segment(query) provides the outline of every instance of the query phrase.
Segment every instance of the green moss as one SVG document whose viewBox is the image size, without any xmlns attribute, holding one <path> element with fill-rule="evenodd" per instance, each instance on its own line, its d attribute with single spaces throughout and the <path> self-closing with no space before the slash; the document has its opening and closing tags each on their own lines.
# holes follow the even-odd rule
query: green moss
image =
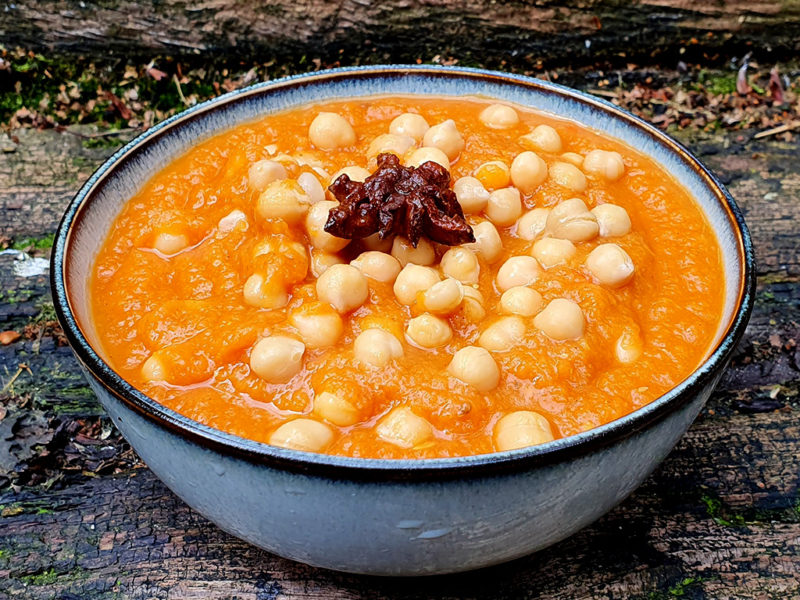
<svg viewBox="0 0 800 600">
<path fill-rule="evenodd" d="M 683 597 L 690 588 L 697 586 L 704 581 L 702 577 L 687 577 L 670 588 L 668 591 L 669 596 L 674 597 Z"/>
<path fill-rule="evenodd" d="M 52 248 L 54 240 L 55 233 L 51 233 L 41 237 L 26 237 L 15 241 L 11 244 L 11 248 L 22 251 L 31 250 L 31 249 L 44 250 Z"/>
<path fill-rule="evenodd" d="M 703 494 L 700 499 L 705 506 L 707 515 L 712 518 L 716 524 L 728 527 L 740 527 L 746 524 L 743 515 L 732 512 L 720 499 L 709 494 Z"/>
<path fill-rule="evenodd" d="M 46 586 L 54 584 L 59 578 L 59 574 L 52 568 L 41 573 L 19 577 L 19 581 L 27 585 L 38 586 Z"/>
</svg>

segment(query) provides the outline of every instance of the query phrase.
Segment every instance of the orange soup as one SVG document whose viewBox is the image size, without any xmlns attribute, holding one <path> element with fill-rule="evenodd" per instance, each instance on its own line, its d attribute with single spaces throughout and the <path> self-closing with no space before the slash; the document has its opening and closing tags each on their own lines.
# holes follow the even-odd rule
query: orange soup
<svg viewBox="0 0 800 600">
<path fill-rule="evenodd" d="M 308 451 L 369 458 L 429 458 L 482 454 L 538 444 L 603 425 L 651 402 L 686 378 L 707 355 L 721 316 L 724 284 L 719 246 L 710 225 L 688 192 L 660 165 L 621 142 L 580 125 L 519 106 L 482 99 L 410 96 L 361 98 L 303 107 L 264 117 L 203 141 L 155 175 L 122 209 L 96 259 L 91 287 L 94 320 L 107 361 L 130 383 L 164 405 L 203 424 L 253 440 Z"/>
</svg>

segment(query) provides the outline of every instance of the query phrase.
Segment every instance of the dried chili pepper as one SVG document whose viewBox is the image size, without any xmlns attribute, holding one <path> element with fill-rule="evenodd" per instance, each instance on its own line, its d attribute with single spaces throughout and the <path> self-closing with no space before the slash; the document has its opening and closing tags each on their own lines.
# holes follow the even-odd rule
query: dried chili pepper
<svg viewBox="0 0 800 600">
<path fill-rule="evenodd" d="M 429 161 L 416 168 L 402 166 L 397 156 L 390 154 L 380 154 L 377 159 L 377 169 L 363 182 L 354 182 L 345 174 L 338 177 L 328 188 L 340 203 L 330 211 L 324 230 L 335 236 L 348 239 L 359 239 L 377 233 L 382 240 L 394 234 L 405 236 L 415 248 L 423 235 L 435 242 L 448 245 L 457 245 L 475 241 L 472 229 L 466 221 L 462 210 L 453 191 L 449 187 L 450 173 L 439 164 Z"/>
</svg>

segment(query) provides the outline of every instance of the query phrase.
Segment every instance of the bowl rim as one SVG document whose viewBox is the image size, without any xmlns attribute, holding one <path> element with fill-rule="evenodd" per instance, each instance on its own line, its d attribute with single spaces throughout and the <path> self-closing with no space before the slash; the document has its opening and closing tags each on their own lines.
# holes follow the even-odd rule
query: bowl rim
<svg viewBox="0 0 800 600">
<path fill-rule="evenodd" d="M 261 83 L 234 91 L 196 105 L 161 122 L 139 135 L 109 157 L 84 184 L 69 204 L 57 229 L 51 259 L 51 285 L 57 317 L 76 356 L 93 378 L 128 408 L 185 439 L 207 449 L 279 469 L 335 479 L 406 482 L 474 478 L 520 471 L 565 461 L 623 440 L 652 425 L 668 414 L 682 407 L 721 372 L 743 333 L 753 307 L 755 287 L 755 257 L 751 238 L 740 209 L 722 183 L 684 146 L 642 119 L 604 100 L 567 87 L 530 77 L 482 69 L 425 65 L 377 65 L 339 68 L 291 76 Z M 197 118 L 232 103 L 276 89 L 300 85 L 318 85 L 343 79 L 367 77 L 377 79 L 405 74 L 482 81 L 488 79 L 501 84 L 531 88 L 581 103 L 632 125 L 675 154 L 701 178 L 727 214 L 737 242 L 739 269 L 737 304 L 727 328 L 705 360 L 682 382 L 650 403 L 613 421 L 586 431 L 540 445 L 507 451 L 458 457 L 423 459 L 357 458 L 290 450 L 247 439 L 203 425 L 160 404 L 135 388 L 114 371 L 91 346 L 74 316 L 67 288 L 66 257 L 72 231 L 97 187 L 111 175 L 118 164 L 185 121 Z"/>
</svg>

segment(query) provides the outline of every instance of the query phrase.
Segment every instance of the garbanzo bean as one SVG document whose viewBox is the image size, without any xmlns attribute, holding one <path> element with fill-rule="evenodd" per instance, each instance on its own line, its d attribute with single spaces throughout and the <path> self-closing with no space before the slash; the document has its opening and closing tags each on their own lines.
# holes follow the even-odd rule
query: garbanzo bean
<svg viewBox="0 0 800 600">
<path fill-rule="evenodd" d="M 324 451 L 332 442 L 335 435 L 329 426 L 309 418 L 298 418 L 287 422 L 278 427 L 269 438 L 269 444 L 290 449 L 316 453 Z"/>
<path fill-rule="evenodd" d="M 260 308 L 273 309 L 283 307 L 288 303 L 289 297 L 286 287 L 282 281 L 272 280 L 267 280 L 261 273 L 254 273 L 245 282 L 243 289 L 243 297 L 246 304 Z"/>
<path fill-rule="evenodd" d="M 330 210 L 338 206 L 338 202 L 328 201 L 322 201 L 312 205 L 309 209 L 305 219 L 305 225 L 311 244 L 317 249 L 333 253 L 337 252 L 349 244 L 350 240 L 337 237 L 324 231 L 324 227 L 328 219 Z"/>
<path fill-rule="evenodd" d="M 479 180 L 484 187 L 489 190 L 496 190 L 507 187 L 510 183 L 510 170 L 507 164 L 499 160 L 492 160 L 484 163 L 478 166 L 474 172 L 475 178 Z"/>
<path fill-rule="evenodd" d="M 599 228 L 599 235 L 602 237 L 612 237 L 623 236 L 630 232 L 632 226 L 630 218 L 627 212 L 623 207 L 609 203 L 605 203 L 597 206 L 591 210 L 597 220 Z"/>
<path fill-rule="evenodd" d="M 587 186 L 586 176 L 579 168 L 572 164 L 567 162 L 555 162 L 550 166 L 548 171 L 550 179 L 559 185 L 564 187 L 575 193 L 583 192 Z"/>
<path fill-rule="evenodd" d="M 584 157 L 578 153 L 572 152 L 567 152 L 560 155 L 562 161 L 572 164 L 579 168 L 583 165 Z"/>
<path fill-rule="evenodd" d="M 254 373 L 269 383 L 286 383 L 299 372 L 302 368 L 305 345 L 297 339 L 281 335 L 275 335 L 259 340 L 252 348 L 249 361 L 250 367 Z"/>
<path fill-rule="evenodd" d="M 409 407 L 396 407 L 376 426 L 376 433 L 383 440 L 403 448 L 413 448 L 423 444 L 433 437 L 433 428 L 427 420 L 417 415 Z"/>
<path fill-rule="evenodd" d="M 624 364 L 631 363 L 638 359 L 641 355 L 643 351 L 643 342 L 637 328 L 627 327 L 617 340 L 615 344 L 615 355 L 618 361 Z"/>
<path fill-rule="evenodd" d="M 166 256 L 172 256 L 187 248 L 190 244 L 188 236 L 182 233 L 178 233 L 163 231 L 158 233 L 155 237 L 153 244 L 154 249 Z"/>
<path fill-rule="evenodd" d="M 402 158 L 415 144 L 415 139 L 407 135 L 390 134 L 382 134 L 376 137 L 371 143 L 367 150 L 366 155 L 368 159 L 375 159 L 379 154 L 386 153 L 390 153 Z"/>
<path fill-rule="evenodd" d="M 453 190 L 462 209 L 465 214 L 471 214 L 480 212 L 485 208 L 489 198 L 489 193 L 480 181 L 474 177 L 467 176 L 459 178 L 453 186 Z"/>
<path fill-rule="evenodd" d="M 489 221 L 484 221 L 472 226 L 474 236 L 476 241 L 472 243 L 464 244 L 463 246 L 473 251 L 481 258 L 490 264 L 494 263 L 501 255 L 503 248 L 502 241 L 496 227 Z"/>
<path fill-rule="evenodd" d="M 596 177 L 603 178 L 608 181 L 616 181 L 625 173 L 625 166 L 622 157 L 618 152 L 612 151 L 598 150 L 591 150 L 583 160 L 583 170 L 587 173 Z"/>
<path fill-rule="evenodd" d="M 525 135 L 520 138 L 520 143 L 535 150 L 540 150 L 549 153 L 560 153 L 562 148 L 562 142 L 560 137 L 556 130 L 552 127 L 547 125 L 539 125 L 533 129 L 530 133 Z"/>
<path fill-rule="evenodd" d="M 337 254 L 331 253 L 315 249 L 311 249 L 311 255 L 310 268 L 313 275 L 318 278 L 329 268 L 333 265 L 338 264 L 344 264 L 344 260 Z"/>
<path fill-rule="evenodd" d="M 396 279 L 393 288 L 396 298 L 401 304 L 410 305 L 414 304 L 417 298 L 417 294 L 425 291 L 440 281 L 440 276 L 436 270 L 432 268 L 409 263 L 401 270 Z"/>
<path fill-rule="evenodd" d="M 568 299 L 558 298 L 549 302 L 547 306 L 534 318 L 534 325 L 546 335 L 554 340 L 561 341 L 578 338 L 584 334 L 585 320 L 582 310 L 578 304 Z"/>
<path fill-rule="evenodd" d="M 513 185 L 525 194 L 531 194 L 540 185 L 546 180 L 548 171 L 547 166 L 544 160 L 532 151 L 525 151 L 516 156 L 512 162 L 510 170 L 510 177 Z"/>
<path fill-rule="evenodd" d="M 360 270 L 366 277 L 383 282 L 393 282 L 397 277 L 402 267 L 397 259 L 390 255 L 383 252 L 372 251 L 368 251 L 360 254 L 357 258 L 352 260 L 350 264 Z"/>
<path fill-rule="evenodd" d="M 408 321 L 406 332 L 407 338 L 415 344 L 424 348 L 433 348 L 445 345 L 452 337 L 452 331 L 447 321 L 424 312 L 422 315 L 413 318 Z"/>
<path fill-rule="evenodd" d="M 516 286 L 509 289 L 502 293 L 500 300 L 500 309 L 505 313 L 527 317 L 533 316 L 541 310 L 543 302 L 541 294 L 529 287 L 523 286 Z"/>
<path fill-rule="evenodd" d="M 546 269 L 568 262 L 576 253 L 576 246 L 570 241 L 565 239 L 551 238 L 543 238 L 535 242 L 532 251 L 532 256 Z"/>
<path fill-rule="evenodd" d="M 479 118 L 483 124 L 492 129 L 503 130 L 515 127 L 519 122 L 519 117 L 516 111 L 512 107 L 502 104 L 492 104 L 481 111 Z"/>
<path fill-rule="evenodd" d="M 456 310 L 461 303 L 464 297 L 464 288 L 458 280 L 449 277 L 433 285 L 424 292 L 422 303 L 425 310 L 435 314 L 446 314 Z"/>
<path fill-rule="evenodd" d="M 218 223 L 218 228 L 221 233 L 228 233 L 238 228 L 245 232 L 248 229 L 249 225 L 247 217 L 241 210 L 235 209 L 220 219 Z"/>
<path fill-rule="evenodd" d="M 387 365 L 394 360 L 402 357 L 404 353 L 402 344 L 396 337 L 384 329 L 376 328 L 371 328 L 363 331 L 356 338 L 354 344 L 354 355 L 357 360 L 374 367 L 381 368 Z"/>
<path fill-rule="evenodd" d="M 450 161 L 445 153 L 438 148 L 432 147 L 423 147 L 415 150 L 409 154 L 405 162 L 407 166 L 414 167 L 418 167 L 426 162 L 434 162 L 448 169 L 450 168 Z"/>
<path fill-rule="evenodd" d="M 596 247 L 586 258 L 586 267 L 598 282 L 609 287 L 618 287 L 624 285 L 634 276 L 634 264 L 630 256 L 619 245 L 612 243 L 606 243 Z"/>
<path fill-rule="evenodd" d="M 329 303 L 340 313 L 346 313 L 362 305 L 367 299 L 369 295 L 369 289 L 367 280 L 357 268 L 347 264 L 336 264 L 331 266 L 317 279 L 316 286 L 317 295 L 321 301 Z"/>
<path fill-rule="evenodd" d="M 423 146 L 428 147 L 436 148 L 442 151 L 447 157 L 451 161 L 455 160 L 464 148 L 465 144 L 464 140 L 455 123 L 451 118 L 441 123 L 431 127 L 427 130 L 423 138 Z"/>
<path fill-rule="evenodd" d="M 497 387 L 500 377 L 500 372 L 496 362 L 485 348 L 474 346 L 466 346 L 456 352 L 447 369 L 450 374 L 461 381 L 475 387 L 478 391 L 487 392 Z"/>
<path fill-rule="evenodd" d="M 494 438 L 495 446 L 498 451 L 506 451 L 540 444 L 555 440 L 550 424 L 544 416 L 534 411 L 516 411 L 503 416 L 496 424 L 494 430 Z"/>
<path fill-rule="evenodd" d="M 485 212 L 486 216 L 496 225 L 501 226 L 508 226 L 514 224 L 520 216 L 522 212 L 522 204 L 520 194 L 516 188 L 511 187 L 493 191 L 490 196 Z"/>
<path fill-rule="evenodd" d="M 326 391 L 315 396 L 313 404 L 313 413 L 323 419 L 335 425 L 343 427 L 351 426 L 357 423 L 360 419 L 360 414 L 357 408 L 349 401 L 338 394 Z"/>
<path fill-rule="evenodd" d="M 361 240 L 362 244 L 366 250 L 373 251 L 377 251 L 386 253 L 390 253 L 393 245 L 394 237 L 392 236 L 388 236 L 382 240 L 377 232 Z"/>
<path fill-rule="evenodd" d="M 545 230 L 548 217 L 550 213 L 550 209 L 546 208 L 534 208 L 521 216 L 517 222 L 516 227 L 516 233 L 520 238 L 531 241 L 535 239 Z"/>
<path fill-rule="evenodd" d="M 505 352 L 522 342 L 526 329 L 524 321 L 519 316 L 509 316 L 507 317 L 502 317 L 485 329 L 481 334 L 478 340 L 478 345 L 492 352 Z"/>
<path fill-rule="evenodd" d="M 345 118 L 338 114 L 329 112 L 320 112 L 314 119 L 310 125 L 308 134 L 311 142 L 318 148 L 324 150 L 331 150 L 342 147 L 350 146 L 356 143 L 356 135 L 352 126 Z"/>
<path fill-rule="evenodd" d="M 588 209 L 583 201 L 578 198 L 571 198 L 560 203 L 551 209 L 546 222 L 546 230 L 553 237 L 569 240 L 573 242 L 580 242 L 590 240 L 597 236 L 599 229 L 596 217 Z"/>
<path fill-rule="evenodd" d="M 319 348 L 331 346 L 339 340 L 343 332 L 344 326 L 340 315 L 324 302 L 307 302 L 295 308 L 289 315 L 288 321 L 298 332 L 306 346 L 310 348 Z"/>
<path fill-rule="evenodd" d="M 145 360 L 142 366 L 141 371 L 143 378 L 147 381 L 164 381 L 166 377 L 166 371 L 160 358 L 155 353 Z"/>
<path fill-rule="evenodd" d="M 520 286 L 526 286 L 536 281 L 541 273 L 541 268 L 536 260 L 530 256 L 513 256 L 506 260 L 504 264 L 499 268 L 496 278 L 496 284 L 499 290 L 503 292 L 513 287 Z"/>
<path fill-rule="evenodd" d="M 284 179 L 274 181 L 267 186 L 261 193 L 257 201 L 256 212 L 259 217 L 266 220 L 281 219 L 290 224 L 295 224 L 301 222 L 311 205 L 311 199 L 295 180 Z"/>
<path fill-rule="evenodd" d="M 258 192 L 262 191 L 271 183 L 276 180 L 284 179 L 288 177 L 287 171 L 281 163 L 272 160 L 264 159 L 254 163 L 249 167 L 248 174 L 248 183 L 250 188 Z"/>
<path fill-rule="evenodd" d="M 484 319 L 486 314 L 484 297 L 479 290 L 471 286 L 463 286 L 464 297 L 462 303 L 464 314 L 468 320 L 474 323 L 478 322 Z"/>
<path fill-rule="evenodd" d="M 441 265 L 442 271 L 446 276 L 454 278 L 463 283 L 472 284 L 478 282 L 480 270 L 480 264 L 474 252 L 468 248 L 460 247 L 452 247 L 441 258 Z"/>
<path fill-rule="evenodd" d="M 436 258 L 435 250 L 432 244 L 426 239 L 420 239 L 416 248 L 405 238 L 401 236 L 394 237 L 391 249 L 391 255 L 399 261 L 403 267 L 410 263 L 424 266 L 433 264 Z"/>
<path fill-rule="evenodd" d="M 422 141 L 423 137 L 430 127 L 425 118 L 418 114 L 412 113 L 404 113 L 395 118 L 391 123 L 389 129 L 390 133 L 397 135 L 404 135 L 409 136 L 417 142 Z"/>
<path fill-rule="evenodd" d="M 304 172 L 297 177 L 297 181 L 300 186 L 305 192 L 309 198 L 312 205 L 325 200 L 325 192 L 317 176 L 309 172 Z"/>
<path fill-rule="evenodd" d="M 338 170 L 330 179 L 329 185 L 337 180 L 340 176 L 346 174 L 352 182 L 363 182 L 371 175 L 370 171 L 363 167 L 355 165 L 350 165 Z"/>
</svg>

